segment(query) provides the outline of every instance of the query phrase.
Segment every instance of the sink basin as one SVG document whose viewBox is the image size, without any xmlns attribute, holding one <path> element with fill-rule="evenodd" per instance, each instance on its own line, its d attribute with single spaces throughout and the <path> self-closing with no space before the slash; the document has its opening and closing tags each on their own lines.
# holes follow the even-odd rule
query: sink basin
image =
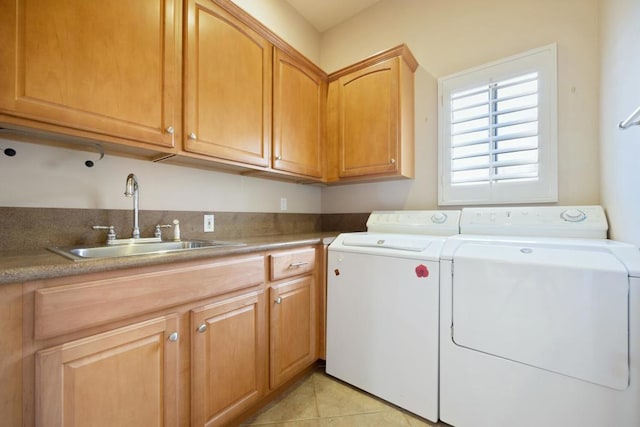
<svg viewBox="0 0 640 427">
<path fill-rule="evenodd" d="M 192 250 L 229 246 L 243 246 L 243 243 L 220 241 L 188 240 L 179 242 L 168 241 L 145 243 L 134 243 L 118 245 L 108 245 L 65 247 L 55 247 L 47 248 L 51 251 L 74 260 L 107 258 L 129 256 L 152 254 Z"/>
</svg>

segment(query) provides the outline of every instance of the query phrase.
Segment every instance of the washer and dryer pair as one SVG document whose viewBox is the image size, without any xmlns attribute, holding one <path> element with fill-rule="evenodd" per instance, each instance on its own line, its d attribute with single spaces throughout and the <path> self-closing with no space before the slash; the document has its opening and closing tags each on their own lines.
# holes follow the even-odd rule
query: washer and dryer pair
<svg viewBox="0 0 640 427">
<path fill-rule="evenodd" d="M 342 233 L 330 247 L 328 266 L 327 373 L 433 421 L 440 419 L 456 427 L 601 426 L 639 427 L 640 423 L 640 252 L 634 246 L 606 240 L 607 222 L 600 206 L 571 207 L 471 208 L 462 210 L 459 235 L 450 227 L 458 218 L 459 212 L 373 212 L 368 223 L 369 233 Z M 451 237 L 434 236 L 433 228 L 444 230 Z"/>
</svg>

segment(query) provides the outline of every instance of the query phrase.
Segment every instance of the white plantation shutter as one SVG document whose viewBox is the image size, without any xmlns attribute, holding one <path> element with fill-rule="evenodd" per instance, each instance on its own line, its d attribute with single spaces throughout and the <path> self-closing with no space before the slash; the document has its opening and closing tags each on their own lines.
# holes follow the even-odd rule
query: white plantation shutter
<svg viewBox="0 0 640 427">
<path fill-rule="evenodd" d="M 440 205 L 557 201 L 557 184 L 556 53 L 555 44 L 447 77 L 439 79 L 440 108 L 439 113 L 439 171 L 441 180 L 439 188 L 439 201 Z"/>
</svg>

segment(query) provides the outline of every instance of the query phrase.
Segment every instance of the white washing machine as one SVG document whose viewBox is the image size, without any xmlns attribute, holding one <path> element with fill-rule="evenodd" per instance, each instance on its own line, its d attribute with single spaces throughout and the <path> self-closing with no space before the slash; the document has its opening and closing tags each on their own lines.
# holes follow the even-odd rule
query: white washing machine
<svg viewBox="0 0 640 427">
<path fill-rule="evenodd" d="M 372 212 L 367 223 L 368 232 L 340 234 L 328 248 L 327 330 L 326 371 L 331 375 L 416 414 L 433 421 L 438 420 L 438 357 L 439 255 L 446 236 L 458 233 L 460 211 L 393 211 L 389 212 Z"/>
<path fill-rule="evenodd" d="M 601 426 L 640 427 L 640 252 L 634 246 L 605 239 L 607 227 L 605 215 L 599 206 L 579 207 L 493 208 L 463 209 L 460 235 L 448 239 L 443 249 L 441 263 L 440 379 L 440 419 L 456 427 L 526 427 L 553 426 L 572 427 Z"/>
</svg>

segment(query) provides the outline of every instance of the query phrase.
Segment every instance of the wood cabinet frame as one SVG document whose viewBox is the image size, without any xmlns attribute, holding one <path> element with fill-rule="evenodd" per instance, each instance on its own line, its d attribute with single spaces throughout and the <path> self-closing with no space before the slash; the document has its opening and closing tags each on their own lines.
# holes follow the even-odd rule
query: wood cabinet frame
<svg viewBox="0 0 640 427">
<path fill-rule="evenodd" d="M 86 378 L 102 378 L 107 385 L 111 377 L 102 377 L 95 360 L 117 360 L 141 361 L 139 349 L 154 352 L 156 371 L 162 369 L 165 408 L 161 416 L 166 425 L 225 425 L 243 420 L 276 396 L 313 366 L 320 353 L 318 331 L 322 326 L 318 310 L 321 305 L 318 282 L 324 275 L 318 269 L 324 266 L 319 245 L 271 251 L 56 278 L 2 286 L 0 295 L 1 318 L 7 320 L 5 333 L 9 340 L 0 352 L 0 381 L 8 387 L 0 395 L 13 397 L 1 402 L 10 423 L 26 426 L 47 425 L 64 425 L 63 412 L 73 412 L 73 399 L 61 398 L 61 381 L 73 384 L 72 370 L 82 366 Z M 215 414 L 207 414 L 199 405 L 208 398 L 199 379 L 191 379 L 210 367 L 215 353 L 202 352 L 204 342 L 197 328 L 204 322 L 212 329 L 221 326 L 215 336 L 219 342 L 234 328 L 242 328 L 250 322 L 255 328 L 240 341 L 253 347 L 256 357 L 248 362 L 239 358 L 236 368 L 249 367 L 247 377 L 256 379 L 252 386 L 221 397 L 223 404 Z M 268 325 L 270 309 L 267 297 L 272 290 L 288 302 L 296 300 L 302 295 L 305 303 L 286 308 L 309 319 L 308 326 L 297 336 L 309 344 L 303 360 L 270 373 L 269 341 L 273 330 L 299 333 L 283 324 Z M 156 375 L 152 389 L 157 391 L 160 387 Z M 177 333 L 177 341 L 169 338 L 173 332 Z M 96 404 L 97 410 L 108 405 Z M 269 388 L 269 380 L 271 376 L 275 379 Z M 288 337 L 280 332 L 279 339 Z"/>
</svg>

